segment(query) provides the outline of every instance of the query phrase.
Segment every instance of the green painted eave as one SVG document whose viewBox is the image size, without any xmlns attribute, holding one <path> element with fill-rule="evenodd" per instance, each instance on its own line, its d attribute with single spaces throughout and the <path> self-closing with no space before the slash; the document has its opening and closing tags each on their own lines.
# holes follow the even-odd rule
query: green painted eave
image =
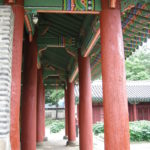
<svg viewBox="0 0 150 150">
<path fill-rule="evenodd" d="M 60 83 L 66 84 L 68 78 L 72 77 L 78 65 L 78 50 L 80 49 L 82 55 L 83 55 L 93 40 L 95 35 L 97 31 L 100 27 L 100 15 L 88 15 L 66 14 L 62 14 L 40 13 L 37 11 L 42 10 L 56 10 L 70 11 L 69 9 L 68 0 L 64 0 L 52 1 L 53 0 L 40 1 L 39 0 L 35 1 L 27 0 L 25 3 L 25 9 L 28 10 L 27 13 L 30 17 L 30 22 L 31 21 L 33 14 L 37 16 L 39 20 L 36 26 L 38 30 L 38 37 L 37 41 L 38 45 L 38 59 L 43 69 L 44 78 L 44 82 L 48 89 L 49 86 L 55 87 L 54 85 L 61 86 Z M 149 23 L 150 21 L 149 17 L 150 5 L 149 1 L 133 0 L 129 1 L 123 0 L 121 2 L 121 15 L 123 34 L 124 43 L 125 59 L 134 53 L 138 47 L 142 45 L 150 36 L 150 27 Z M 91 59 L 91 70 L 92 80 L 100 78 L 101 72 L 101 42 L 100 44 L 101 37 L 99 36 L 90 53 L 89 56 Z M 82 6 L 80 0 L 77 0 L 74 11 L 88 11 L 88 5 Z M 100 0 L 95 0 L 95 4 L 92 0 L 92 11 L 101 11 Z M 78 83 L 78 73 L 75 79 Z M 59 77 L 56 76 L 59 71 Z M 132 5 L 132 8 L 128 7 Z M 49 80 L 50 77 L 53 80 Z"/>
<path fill-rule="evenodd" d="M 25 9 L 28 10 L 32 11 L 45 10 L 57 10 L 55 11 L 64 10 L 71 10 L 71 5 L 70 7 L 71 0 L 44 0 L 44 2 L 40 0 L 25 0 L 24 5 Z M 85 2 L 83 4 L 81 0 L 76 0 L 74 6 L 74 11 L 90 11 L 88 10 L 97 11 L 101 11 L 101 5 L 100 0 L 91 0 L 91 4 L 89 7 L 87 0 L 83 1 Z M 147 3 L 150 1 L 148 0 L 121 0 L 121 10 L 122 12 L 128 8 L 128 7 L 132 5 L 136 5 L 138 3 Z"/>
<path fill-rule="evenodd" d="M 25 9 L 30 10 L 57 10 L 70 10 L 71 8 L 69 2 L 70 4 L 70 0 L 55 0 L 57 1 L 51 0 L 44 0 L 44 4 L 43 1 L 39 0 L 25 0 L 24 5 Z M 80 0 L 76 0 L 75 3 L 75 5 L 74 10 L 79 11 L 85 11 L 89 10 L 88 1 L 85 1 L 84 5 Z M 92 5 L 92 10 L 99 11 L 101 8 L 100 4 L 100 0 L 92 0 L 91 7 Z"/>
</svg>

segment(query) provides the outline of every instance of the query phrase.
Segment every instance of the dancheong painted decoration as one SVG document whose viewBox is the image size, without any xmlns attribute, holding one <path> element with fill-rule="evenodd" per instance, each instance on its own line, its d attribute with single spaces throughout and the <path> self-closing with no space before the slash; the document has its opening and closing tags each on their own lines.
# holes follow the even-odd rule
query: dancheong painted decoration
<svg viewBox="0 0 150 150">
<path fill-rule="evenodd" d="M 1 7 L 11 7 L 14 15 L 14 28 L 12 58 L 12 71 L 11 112 L 10 141 L 12 150 L 27 150 L 36 150 L 36 131 L 37 133 L 37 140 L 42 142 L 45 135 L 44 130 L 44 107 L 45 99 L 49 98 L 48 92 L 52 89 L 61 89 L 65 90 L 68 101 L 68 115 L 65 115 L 69 118 L 68 129 L 68 142 L 75 140 L 74 87 L 74 84 L 79 84 L 80 102 L 81 107 L 79 112 L 80 122 L 80 150 L 93 150 L 92 135 L 92 114 L 91 89 L 90 85 L 91 81 L 99 78 L 102 73 L 103 85 L 104 104 L 105 130 L 105 150 L 117 150 L 115 149 L 130 150 L 129 146 L 128 109 L 125 89 L 126 85 L 125 72 L 125 60 L 135 52 L 150 36 L 150 0 L 0 0 Z M 20 128 L 19 124 L 21 124 L 21 146 L 20 145 Z M 11 41 L 5 36 L 5 41 L 9 43 Z M 0 42 L 0 49 L 3 54 L 3 47 Z M 21 98 L 21 114 L 20 113 L 20 96 Z M 10 29 L 4 25 L 4 30 Z M 134 111 L 137 109 L 134 106 Z M 118 118 L 121 120 L 119 123 Z"/>
<path fill-rule="evenodd" d="M 74 11 L 80 10 L 78 11 L 83 10 L 89 10 L 89 11 L 91 10 L 95 10 L 95 0 L 64 0 L 64 10 L 76 10 Z"/>
</svg>

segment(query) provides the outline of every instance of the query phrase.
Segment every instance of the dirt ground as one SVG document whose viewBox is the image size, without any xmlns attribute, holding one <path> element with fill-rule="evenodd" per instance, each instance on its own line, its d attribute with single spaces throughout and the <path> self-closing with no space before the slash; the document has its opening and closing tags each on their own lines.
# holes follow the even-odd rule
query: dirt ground
<svg viewBox="0 0 150 150">
<path fill-rule="evenodd" d="M 63 129 L 61 132 L 54 134 L 50 133 L 49 128 L 46 128 L 46 137 L 48 137 L 48 142 L 44 142 L 39 144 L 38 143 L 37 150 L 79 150 L 79 139 L 77 138 L 76 146 L 74 147 L 72 147 L 66 146 L 66 142 L 68 141 L 64 140 L 63 139 L 64 133 L 65 133 Z M 150 143 L 131 143 L 131 150 L 150 150 Z M 94 136 L 93 140 L 94 146 L 94 150 L 104 150 L 104 143 L 103 139 L 100 138 L 96 136 Z"/>
</svg>

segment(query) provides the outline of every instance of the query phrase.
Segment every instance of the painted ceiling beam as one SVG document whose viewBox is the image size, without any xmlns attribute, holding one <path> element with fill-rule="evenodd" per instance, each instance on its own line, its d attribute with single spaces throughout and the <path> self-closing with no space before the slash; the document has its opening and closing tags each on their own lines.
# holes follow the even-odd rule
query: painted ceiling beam
<svg viewBox="0 0 150 150">
<path fill-rule="evenodd" d="M 134 46 L 138 45 L 142 45 L 142 42 L 138 42 L 128 41 L 124 40 L 124 45 L 128 44 Z"/>
<path fill-rule="evenodd" d="M 65 71 L 64 67 L 63 67 L 56 63 L 48 60 L 44 60 L 48 63 L 46 64 L 49 64 L 59 70 L 65 72 Z"/>
<path fill-rule="evenodd" d="M 65 67 L 66 66 L 68 62 L 66 62 L 66 59 L 67 58 L 69 58 L 69 55 L 66 51 L 67 56 L 62 53 L 60 52 L 62 51 L 56 51 L 60 53 L 59 54 L 58 56 L 57 53 L 55 53 L 54 49 L 53 52 L 51 48 L 50 50 L 44 52 L 43 55 L 44 56 L 46 56 L 49 62 L 51 59 L 51 61 L 58 62 L 58 63 L 63 65 L 63 63 Z M 66 58 L 65 57 L 63 56 L 66 56 Z M 50 57 L 49 55 L 50 53 Z M 65 50 L 64 51 L 65 53 Z"/>
<path fill-rule="evenodd" d="M 150 34 L 148 32 L 150 29 L 150 28 L 148 29 L 144 28 L 144 25 L 143 28 L 138 28 L 135 26 L 131 25 L 130 24 L 128 29 L 130 29 L 135 32 L 139 32 L 145 34 Z"/>
<path fill-rule="evenodd" d="M 89 43 L 89 47 L 86 49 L 84 54 L 83 57 L 85 57 L 89 56 L 90 53 L 98 40 L 100 35 L 100 28 L 99 28 L 93 37 L 90 44 Z M 70 78 L 69 77 L 69 81 L 70 83 L 74 81 L 78 73 L 78 66 L 76 63 L 75 67 L 76 66 Z"/>
<path fill-rule="evenodd" d="M 31 22 L 30 24 L 31 21 L 29 21 L 29 17 L 26 13 L 24 17 L 25 19 L 25 24 L 27 28 L 27 30 L 29 34 L 29 42 L 32 42 L 33 37 L 32 34 L 33 30 L 32 32 Z"/>
<path fill-rule="evenodd" d="M 135 33 L 135 32 L 128 29 L 126 29 L 126 33 L 127 31 L 130 32 L 131 37 L 133 34 L 133 37 L 140 38 L 145 38 L 145 34 L 141 33 L 142 32 L 138 33 Z M 71 74 L 70 82 L 74 81 L 78 73 L 78 67 L 76 64 L 76 67 L 72 75 Z M 132 49 L 130 50 L 135 51 L 135 49 L 133 49 L 133 47 L 138 48 L 138 46 L 135 47 L 135 45 L 129 44 L 125 44 L 125 49 Z M 85 57 L 89 55 L 90 52 L 93 47 L 93 45 L 90 45 L 86 51 L 85 52 L 83 56 Z M 98 39 L 100 32 L 100 31 L 99 29 L 99 33 L 95 34 L 98 35 L 94 37 L 96 38 L 93 40 L 92 41 L 91 43 L 95 43 L 95 41 L 94 40 L 97 39 Z M 143 19 L 147 19 L 144 17 L 142 17 L 138 15 L 134 14 L 133 13 L 134 18 L 136 15 L 136 18 Z M 144 24 L 147 22 L 140 21 L 140 23 Z M 143 37 L 140 36 L 143 35 Z M 139 11 L 138 12 L 139 14 Z"/>
<path fill-rule="evenodd" d="M 47 12 L 54 13 L 73 13 L 75 12 L 80 13 L 84 12 L 85 13 L 92 13 L 98 12 L 98 14 L 101 10 L 101 5 L 100 0 L 92 0 L 92 5 L 90 8 L 88 5 L 88 1 L 84 1 L 86 2 L 84 3 L 80 0 L 76 1 L 72 1 L 73 4 L 70 6 L 67 2 L 67 0 L 56 0 L 58 1 L 50 0 L 44 0 L 44 4 L 42 0 L 25 0 L 24 5 L 25 9 L 28 10 L 33 10 L 38 12 L 47 13 Z M 127 9 L 132 7 L 130 6 L 135 6 L 138 2 L 145 3 L 149 1 L 147 0 L 132 0 L 128 1 L 124 0 L 121 0 L 121 11 L 123 12 L 127 10 L 129 10 Z M 111 0 L 110 3 L 110 7 L 114 8 L 116 4 L 115 1 L 117 0 Z"/>
<path fill-rule="evenodd" d="M 92 41 L 87 49 L 83 55 L 83 57 L 85 57 L 89 56 L 90 53 L 98 40 L 100 36 L 100 28 L 99 28 L 94 37 Z"/>
<path fill-rule="evenodd" d="M 133 39 L 129 40 L 131 39 L 124 39 L 124 43 L 135 44 L 136 45 L 137 44 L 141 46 L 142 44 L 142 42 L 135 40 L 131 40 Z"/>
<path fill-rule="evenodd" d="M 144 37 L 134 36 L 131 35 L 131 37 L 129 33 L 128 35 L 127 33 L 123 35 L 124 38 L 128 38 L 133 39 L 140 41 L 144 41 L 148 38 Z"/>
<path fill-rule="evenodd" d="M 87 33 L 83 36 L 85 36 L 81 46 L 81 55 L 84 57 L 90 56 L 89 55 L 93 49 L 98 40 L 99 40 L 100 36 L 100 29 L 99 24 L 100 26 L 99 19 L 98 20 L 96 16 L 95 19 L 94 17 L 92 23 L 89 24 L 90 28 L 86 31 Z M 76 61 L 74 67 L 75 65 L 75 67 L 69 79 L 69 82 L 73 82 L 78 74 L 78 64 Z M 81 28 L 81 33 L 83 29 L 84 32 L 84 27 L 82 30 Z M 92 36 L 89 35 L 93 34 L 92 35 Z"/>
<path fill-rule="evenodd" d="M 132 33 L 133 36 L 142 37 L 140 38 L 145 37 L 146 37 L 146 35 L 150 34 L 145 32 L 143 33 L 141 33 L 139 29 L 139 31 L 138 34 L 136 30 L 135 32 L 133 29 L 126 29 L 126 33 L 129 33 L 131 35 Z"/>
<path fill-rule="evenodd" d="M 128 37 L 129 36 L 124 36 L 124 42 L 136 43 L 140 45 L 142 45 L 142 43 L 141 39 L 134 38 L 136 39 L 132 38 Z"/>
<path fill-rule="evenodd" d="M 74 22 L 74 24 L 69 20 L 68 19 L 68 15 L 63 14 L 49 14 L 48 17 L 50 18 L 48 18 L 51 23 L 52 21 L 52 23 L 60 25 L 65 28 L 69 29 L 69 30 L 74 32 L 78 32 L 79 29 L 80 31 L 80 27 L 75 25 L 77 24 Z M 76 23 L 79 25 L 81 25 L 81 20 L 80 23 Z M 64 15 L 65 17 L 62 16 Z M 64 23 L 66 24 L 61 24 Z"/>
<path fill-rule="evenodd" d="M 43 72 L 43 79 L 45 79 L 49 76 L 59 76 L 59 74 L 56 70 L 44 69 Z"/>
<path fill-rule="evenodd" d="M 78 66 L 76 66 L 73 73 L 69 79 L 69 82 L 72 83 L 75 79 L 77 75 L 79 70 L 78 71 Z"/>
</svg>

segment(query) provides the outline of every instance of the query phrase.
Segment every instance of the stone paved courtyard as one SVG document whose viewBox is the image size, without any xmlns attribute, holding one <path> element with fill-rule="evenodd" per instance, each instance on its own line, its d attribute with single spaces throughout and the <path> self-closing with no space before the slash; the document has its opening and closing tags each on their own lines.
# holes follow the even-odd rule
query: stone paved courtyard
<svg viewBox="0 0 150 150">
<path fill-rule="evenodd" d="M 77 145 L 76 147 L 72 147 L 66 146 L 66 140 L 63 140 L 64 132 L 64 130 L 63 130 L 60 132 L 56 134 L 51 134 L 50 135 L 49 130 L 50 129 L 46 128 L 46 136 L 47 136 L 49 141 L 47 142 L 42 143 L 37 146 L 37 150 L 79 150 L 79 144 L 78 140 L 79 140 L 77 137 Z M 150 143 L 132 143 L 131 146 L 131 150 L 150 150 Z M 103 140 L 95 136 L 94 137 L 94 150 L 104 150 L 104 144 Z"/>
</svg>

